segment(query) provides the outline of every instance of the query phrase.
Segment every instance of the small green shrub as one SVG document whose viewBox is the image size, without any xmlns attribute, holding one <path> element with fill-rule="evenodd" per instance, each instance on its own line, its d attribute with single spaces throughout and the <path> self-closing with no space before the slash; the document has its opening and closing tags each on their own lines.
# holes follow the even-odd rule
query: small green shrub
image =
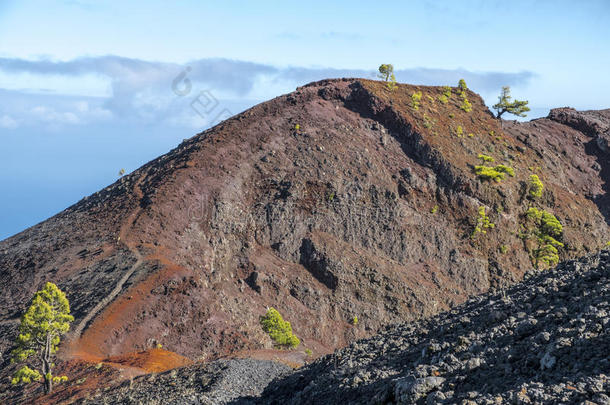
<svg viewBox="0 0 610 405">
<path fill-rule="evenodd" d="M 307 348 L 305 350 L 305 354 L 309 357 L 311 357 L 313 353 L 311 349 Z"/>
<path fill-rule="evenodd" d="M 463 137 L 464 132 L 462 126 L 460 125 L 459 124 L 456 130 L 456 135 L 459 137 Z"/>
<path fill-rule="evenodd" d="M 472 109 L 472 105 L 467 98 L 464 97 L 461 105 L 460 106 L 461 109 L 466 112 L 471 112 L 473 108 Z"/>
<path fill-rule="evenodd" d="M 474 134 L 473 133 L 469 133 L 468 136 L 470 138 L 474 138 Z"/>
<path fill-rule="evenodd" d="M 416 91 L 418 92 L 414 92 L 411 97 L 412 99 L 412 107 L 416 110 L 418 110 L 420 106 L 422 96 L 422 92 L 420 91 Z"/>
<path fill-rule="evenodd" d="M 300 129 L 300 125 L 298 124 L 297 123 L 294 127 L 295 131 L 299 131 Z"/>
<path fill-rule="evenodd" d="M 443 86 L 443 94 L 448 100 L 451 97 L 452 91 L 450 86 Z"/>
<path fill-rule="evenodd" d="M 493 162 L 496 160 L 492 157 L 484 154 L 480 154 L 480 152 L 477 157 L 483 161 L 484 162 Z"/>
<path fill-rule="evenodd" d="M 445 95 L 443 94 L 438 97 L 438 100 L 443 104 L 448 104 L 449 100 L 449 98 Z"/>
<path fill-rule="evenodd" d="M 529 187 L 529 198 L 533 200 L 542 196 L 542 194 L 544 187 L 543 183 L 541 181 L 537 175 L 533 174 L 531 176 L 530 174 Z"/>
<path fill-rule="evenodd" d="M 499 172 L 505 173 L 512 177 L 516 176 L 515 175 L 514 169 L 511 167 L 502 164 L 494 167 L 495 170 Z"/>
<path fill-rule="evenodd" d="M 352 325 L 356 326 L 357 324 L 358 326 L 358 317 L 356 316 L 354 316 L 352 320 Z"/>
<path fill-rule="evenodd" d="M 482 165 L 478 165 L 474 167 L 475 173 L 481 180 L 493 180 L 499 182 L 505 178 L 505 173 L 514 178 L 514 169 L 510 167 L 503 165 L 498 165 L 494 167 L 490 167 Z"/>
<path fill-rule="evenodd" d="M 435 205 L 430 211 L 431 214 L 435 214 L 438 210 L 438 205 Z"/>
<path fill-rule="evenodd" d="M 559 260 L 558 249 L 565 245 L 556 239 L 562 237 L 563 228 L 561 224 L 553 214 L 531 206 L 526 213 L 526 217 L 528 226 L 527 231 L 524 236 L 524 240 L 530 239 L 532 235 L 536 237 L 537 247 L 530 251 L 532 261 L 536 268 L 540 268 L 541 264 L 547 267 L 555 266 Z"/>
<path fill-rule="evenodd" d="M 292 333 L 292 328 L 290 323 L 284 320 L 278 311 L 271 307 L 267 311 L 265 315 L 260 318 L 260 323 L 264 331 L 269 334 L 269 335 L 276 345 L 291 348 L 295 348 L 300 344 L 300 340 Z"/>
<path fill-rule="evenodd" d="M 449 118 L 454 118 L 455 114 L 454 116 L 454 113 L 449 113 L 448 117 L 449 115 Z"/>
<path fill-rule="evenodd" d="M 436 121 L 432 119 L 425 114 L 424 115 L 423 119 L 424 121 L 423 125 L 424 127 L 424 128 L 428 129 L 434 126 L 435 122 Z"/>
<path fill-rule="evenodd" d="M 495 228 L 495 224 L 491 223 L 488 216 L 486 215 L 485 206 L 480 206 L 478 210 L 478 215 L 476 221 L 475 227 L 471 235 L 471 239 L 475 239 L 479 234 L 486 234 L 487 232 L 486 230 L 490 228 Z"/>
<path fill-rule="evenodd" d="M 501 254 L 506 254 L 508 250 L 508 247 L 504 244 L 499 247 L 499 250 Z"/>
</svg>

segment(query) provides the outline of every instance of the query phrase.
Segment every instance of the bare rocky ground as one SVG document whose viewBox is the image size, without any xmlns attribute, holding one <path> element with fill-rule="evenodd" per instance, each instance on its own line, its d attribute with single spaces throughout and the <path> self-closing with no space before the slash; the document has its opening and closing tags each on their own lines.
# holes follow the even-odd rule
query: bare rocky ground
<svg viewBox="0 0 610 405">
<path fill-rule="evenodd" d="M 226 404 L 243 397 L 257 397 L 272 379 L 286 374 L 291 370 L 288 366 L 272 361 L 245 359 L 232 359 L 230 360 L 220 360 L 204 365 L 198 365 L 175 369 L 161 374 L 141 377 L 125 382 L 121 386 L 100 393 L 90 398 L 76 402 L 83 405 L 111 405 L 115 404 L 152 405 L 207 405 Z"/>
</svg>

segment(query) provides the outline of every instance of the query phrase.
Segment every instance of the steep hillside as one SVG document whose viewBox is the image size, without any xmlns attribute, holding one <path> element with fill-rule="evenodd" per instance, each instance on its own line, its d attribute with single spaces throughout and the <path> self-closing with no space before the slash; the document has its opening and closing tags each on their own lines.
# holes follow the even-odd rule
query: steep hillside
<svg viewBox="0 0 610 405">
<path fill-rule="evenodd" d="M 391 327 L 373 338 L 362 340 L 272 383 L 257 401 L 262 404 L 342 404 L 346 403 L 415 404 L 472 404 L 537 403 L 610 404 L 610 263 L 610 252 L 604 251 L 599 254 L 561 264 L 554 270 L 542 273 L 531 272 L 526 281 L 502 292 L 478 297 L 455 309 L 426 320 Z"/>
<path fill-rule="evenodd" d="M 54 281 L 67 293 L 76 319 L 69 342 L 61 347 L 65 367 L 103 362 L 116 368 L 128 366 L 132 375 L 150 372 L 145 359 L 156 356 L 154 372 L 187 362 L 233 356 L 264 358 L 278 356 L 298 365 L 306 359 L 304 348 L 312 349 L 314 357 L 373 333 L 383 325 L 432 315 L 464 301 L 469 296 L 517 282 L 542 252 L 541 225 L 524 215 L 531 206 L 555 215 L 564 227 L 553 239 L 563 244 L 555 259 L 572 258 L 600 248 L 610 239 L 607 207 L 608 161 L 603 142 L 607 112 L 569 112 L 576 118 L 564 119 L 560 113 L 524 124 L 504 122 L 503 129 L 476 94 L 465 92 L 473 111 L 465 111 L 459 89 L 403 85 L 390 92 L 383 83 L 358 79 L 316 82 L 255 107 L 182 143 L 175 149 L 38 225 L 0 243 L 0 352 L 4 352 L 2 378 L 9 372 L 8 352 L 19 318 L 30 297 L 46 281 Z M 259 318 L 272 305 L 289 320 L 303 344 L 294 353 L 273 352 L 271 339 L 260 329 Z M 482 180 L 474 171 L 481 153 L 496 160 L 486 166 L 505 165 L 515 171 L 499 182 Z M 545 188 L 539 197 L 529 199 L 531 174 L 538 175 Z M 475 232 L 481 209 L 495 226 Z M 20 396 L 19 388 L 0 395 Z M 422 91 L 420 102 L 412 94 Z"/>
</svg>

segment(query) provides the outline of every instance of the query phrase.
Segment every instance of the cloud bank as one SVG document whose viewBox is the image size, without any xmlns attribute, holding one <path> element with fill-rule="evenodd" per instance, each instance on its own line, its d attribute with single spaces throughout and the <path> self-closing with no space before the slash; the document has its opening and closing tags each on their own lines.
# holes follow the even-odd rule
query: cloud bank
<svg viewBox="0 0 610 405">
<path fill-rule="evenodd" d="M 13 129 L 25 124 L 54 125 L 78 125 L 110 120 L 147 123 L 163 122 L 173 125 L 200 128 L 213 124 L 220 116 L 238 112 L 256 103 L 292 90 L 296 87 L 317 80 L 338 77 L 355 77 L 374 78 L 375 70 L 341 69 L 306 67 L 282 67 L 236 60 L 214 58 L 195 60 L 183 65 L 172 63 L 111 56 L 85 57 L 68 61 L 28 60 L 13 58 L 0 58 L 0 72 L 6 76 L 28 75 L 35 79 L 37 85 L 20 91 L 0 89 L 0 128 Z M 484 95 L 497 92 L 502 85 L 518 86 L 527 84 L 536 76 L 531 72 L 475 72 L 464 69 L 447 69 L 416 68 L 395 71 L 398 81 L 428 85 L 440 85 L 457 83 L 463 77 L 471 88 Z M 86 76 L 93 77 L 109 87 L 108 97 L 91 97 L 86 94 L 79 96 L 62 94 L 61 89 L 48 94 L 39 91 L 50 78 L 57 77 L 78 80 Z M 213 105 L 218 109 L 207 114 L 200 113 Z M 199 105 L 199 111 L 193 108 L 194 103 Z"/>
</svg>

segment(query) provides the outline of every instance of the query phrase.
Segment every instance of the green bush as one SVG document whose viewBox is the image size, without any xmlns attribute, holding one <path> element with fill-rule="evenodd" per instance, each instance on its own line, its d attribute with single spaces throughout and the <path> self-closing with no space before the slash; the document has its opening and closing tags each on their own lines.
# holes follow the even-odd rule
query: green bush
<svg viewBox="0 0 610 405">
<path fill-rule="evenodd" d="M 541 181 L 537 175 L 533 174 L 534 175 L 530 175 L 529 188 L 529 197 L 533 200 L 542 196 L 542 194 L 544 187 L 543 183 Z"/>
<path fill-rule="evenodd" d="M 438 100 L 443 104 L 447 104 L 449 100 L 449 98 L 445 95 L 444 94 L 440 96 L 439 95 Z"/>
<path fill-rule="evenodd" d="M 480 234 L 486 234 L 486 230 L 490 228 L 495 228 L 495 224 L 490 222 L 489 218 L 486 214 L 485 207 L 481 205 L 478 210 L 478 215 L 476 221 L 475 227 L 471 235 L 471 239 L 475 238 Z"/>
<path fill-rule="evenodd" d="M 475 173 L 480 179 L 485 180 L 493 180 L 499 182 L 505 178 L 505 173 L 512 177 L 514 177 L 514 169 L 510 167 L 503 165 L 498 165 L 494 167 L 490 167 L 482 165 L 478 165 L 474 167 Z"/>
<path fill-rule="evenodd" d="M 432 119 L 425 114 L 424 113 L 423 121 L 424 120 L 423 126 L 427 129 L 431 128 L 435 124 L 435 120 Z"/>
<path fill-rule="evenodd" d="M 456 135 L 459 137 L 463 137 L 464 132 L 462 126 L 460 125 L 459 124 L 456 130 Z"/>
<path fill-rule="evenodd" d="M 562 237 L 563 228 L 561 224 L 553 214 L 531 206 L 526 213 L 526 218 L 528 222 L 528 228 L 531 235 L 535 236 L 538 246 L 530 252 L 532 257 L 533 263 L 537 269 L 542 263 L 547 267 L 553 266 L 557 264 L 559 260 L 558 249 L 565 245 L 556 239 Z M 525 239 L 530 237 L 526 234 Z"/>
<path fill-rule="evenodd" d="M 269 335 L 276 345 L 291 348 L 295 348 L 300 344 L 300 340 L 292 333 L 292 328 L 290 323 L 284 320 L 278 311 L 271 307 L 267 311 L 265 315 L 260 318 L 260 323 L 264 331 L 269 334 Z"/>
<path fill-rule="evenodd" d="M 494 167 L 495 170 L 499 172 L 505 173 L 512 177 L 516 176 L 515 175 L 514 169 L 511 167 L 504 165 L 501 164 Z"/>
<path fill-rule="evenodd" d="M 461 109 L 466 112 L 471 112 L 473 108 L 472 109 L 472 105 L 466 97 L 464 97 L 461 105 L 460 106 Z"/>
<path fill-rule="evenodd" d="M 412 107 L 416 110 L 418 110 L 420 106 L 422 96 L 422 92 L 420 91 L 416 91 L 418 92 L 414 92 L 411 97 L 412 99 Z"/>
<path fill-rule="evenodd" d="M 451 97 L 452 91 L 450 86 L 443 86 L 443 94 L 448 100 Z"/>
<path fill-rule="evenodd" d="M 480 154 L 480 152 L 477 157 L 483 161 L 484 162 L 493 162 L 496 160 L 492 157 L 484 154 Z"/>
</svg>

